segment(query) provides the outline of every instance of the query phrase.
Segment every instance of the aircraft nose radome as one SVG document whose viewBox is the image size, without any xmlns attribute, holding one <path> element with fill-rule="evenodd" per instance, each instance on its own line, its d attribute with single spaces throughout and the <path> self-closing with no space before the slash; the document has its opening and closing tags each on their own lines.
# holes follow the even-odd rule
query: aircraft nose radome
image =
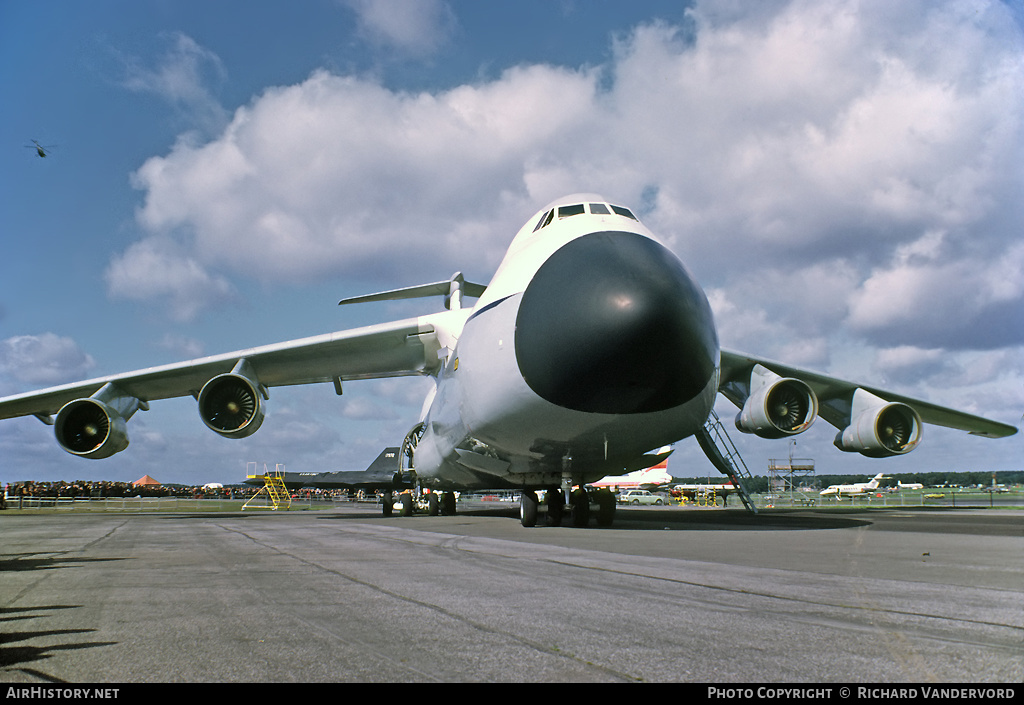
<svg viewBox="0 0 1024 705">
<path fill-rule="evenodd" d="M 621 414 L 661 411 L 681 405 L 700 394 L 714 374 L 718 347 L 711 311 L 704 293 L 673 254 L 651 239 L 631 232 L 597 232 L 572 241 L 554 253 L 539 269 L 523 295 L 518 312 L 515 345 L 520 372 L 532 390 L 547 401 L 569 409 L 598 413 Z"/>
</svg>

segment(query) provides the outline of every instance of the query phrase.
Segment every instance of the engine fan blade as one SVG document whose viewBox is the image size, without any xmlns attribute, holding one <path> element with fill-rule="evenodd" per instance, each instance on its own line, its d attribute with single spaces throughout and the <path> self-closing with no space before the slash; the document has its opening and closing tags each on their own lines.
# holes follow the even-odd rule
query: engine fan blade
<svg viewBox="0 0 1024 705">
<path fill-rule="evenodd" d="M 215 391 L 210 402 L 211 412 L 209 418 L 211 424 L 224 431 L 231 431 L 241 428 L 252 416 L 255 410 L 256 402 L 249 390 L 240 384 L 225 384 Z"/>
<path fill-rule="evenodd" d="M 110 421 L 100 408 L 92 404 L 81 404 L 70 413 L 65 426 L 73 431 L 67 438 L 67 447 L 76 452 L 83 453 L 94 449 L 104 440 L 109 432 Z"/>
<path fill-rule="evenodd" d="M 897 413 L 890 413 L 880 420 L 879 429 L 879 436 L 884 446 L 892 450 L 899 450 L 903 448 L 907 442 L 909 437 L 909 429 L 905 418 L 901 415 Z"/>
<path fill-rule="evenodd" d="M 806 398 L 792 389 L 786 388 L 778 391 L 771 401 L 769 411 L 771 421 L 778 427 L 785 430 L 791 430 L 797 426 L 806 415 Z"/>
</svg>

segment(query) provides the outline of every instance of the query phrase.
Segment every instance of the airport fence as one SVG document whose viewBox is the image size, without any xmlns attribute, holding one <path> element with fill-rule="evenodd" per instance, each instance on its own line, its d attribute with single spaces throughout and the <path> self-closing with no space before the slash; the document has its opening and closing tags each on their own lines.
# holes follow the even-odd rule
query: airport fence
<svg viewBox="0 0 1024 705">
<path fill-rule="evenodd" d="M 930 490 L 921 491 L 885 492 L 871 494 L 867 496 L 838 499 L 821 497 L 798 492 L 788 493 L 755 495 L 755 505 L 760 508 L 896 508 L 935 507 L 958 508 L 982 508 L 1018 506 L 1024 502 L 1024 497 L 1018 493 L 1000 494 L 985 492 L 973 492 Z"/>
</svg>

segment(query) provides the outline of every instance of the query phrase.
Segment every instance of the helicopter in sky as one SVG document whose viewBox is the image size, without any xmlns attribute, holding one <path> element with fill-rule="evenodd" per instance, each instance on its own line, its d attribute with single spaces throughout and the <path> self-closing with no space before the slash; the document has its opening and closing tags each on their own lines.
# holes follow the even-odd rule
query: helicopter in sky
<svg viewBox="0 0 1024 705">
<path fill-rule="evenodd" d="M 34 144 L 29 145 L 25 145 L 25 147 L 35 149 L 39 157 L 42 158 L 49 156 L 48 150 L 52 150 L 52 146 L 44 146 L 40 144 L 37 140 L 33 139 L 30 141 Z"/>
</svg>

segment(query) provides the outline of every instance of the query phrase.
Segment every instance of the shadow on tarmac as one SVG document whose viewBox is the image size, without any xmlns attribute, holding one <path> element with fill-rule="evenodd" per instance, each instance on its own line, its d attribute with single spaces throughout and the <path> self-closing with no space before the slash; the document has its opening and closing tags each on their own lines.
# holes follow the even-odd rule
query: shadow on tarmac
<svg viewBox="0 0 1024 705">
<path fill-rule="evenodd" d="M 96 629 L 69 629 L 22 631 L 10 631 L 5 629 L 0 637 L 0 667 L 18 667 L 22 664 L 37 662 L 50 658 L 54 652 L 114 645 L 118 642 L 60 643 L 46 646 L 12 645 L 21 642 L 38 639 L 93 633 Z M 19 608 L 0 608 L 0 622 L 46 618 L 39 612 L 80 608 L 82 605 L 50 605 Z M 25 673 L 30 673 L 44 680 L 53 681 L 54 679 L 42 673 L 21 668 Z"/>
<path fill-rule="evenodd" d="M 663 530 L 667 526 L 684 530 L 745 531 L 816 530 L 857 528 L 872 525 L 873 521 L 860 517 L 839 516 L 798 511 L 791 512 L 774 510 L 769 512 L 764 511 L 754 514 L 744 509 L 708 510 L 689 511 L 685 510 L 660 509 L 636 511 L 619 509 L 616 518 L 616 528 L 631 528 L 634 523 L 638 528 Z"/>
<path fill-rule="evenodd" d="M 607 528 L 597 527 L 593 519 L 585 530 L 671 530 L 758 531 L 845 529 L 869 526 L 874 522 L 866 518 L 838 515 L 834 512 L 816 513 L 804 510 L 760 512 L 753 514 L 744 509 L 692 510 L 673 508 L 633 508 L 619 507 L 613 525 Z M 440 519 L 477 518 L 512 519 L 519 522 L 518 504 L 506 504 L 500 507 L 468 508 L 460 507 L 457 516 Z M 410 517 L 392 517 L 384 520 L 378 510 L 373 512 L 364 511 L 325 514 L 316 518 L 326 520 L 381 520 L 399 526 L 404 522 L 435 519 L 421 514 Z M 562 522 L 562 529 L 572 529 L 571 521 L 567 515 Z M 546 518 L 542 513 L 538 520 L 538 528 L 546 526 Z"/>
<path fill-rule="evenodd" d="M 118 642 L 87 642 L 85 643 L 68 643 L 45 646 L 30 646 L 0 647 L 0 667 L 10 667 L 47 659 L 53 656 L 52 652 L 83 649 L 116 645 Z M 50 632 L 24 632 L 11 635 L 5 635 L 5 640 L 27 640 L 38 636 L 61 635 L 67 635 L 93 632 L 93 629 L 80 630 L 58 630 Z"/>
<path fill-rule="evenodd" d="M 0 574 L 7 572 L 20 572 L 61 568 L 73 567 L 77 564 L 81 564 L 127 560 L 123 558 L 75 558 L 49 554 L 27 553 L 23 554 L 12 554 L 0 560 Z M 47 555 L 52 556 L 47 558 L 31 558 L 37 555 Z M 4 610 L 0 610 L 1 615 Z"/>
<path fill-rule="evenodd" d="M 896 531 L 908 530 L 907 523 L 913 523 L 915 531 L 948 532 L 950 517 L 958 514 L 955 532 L 1002 535 L 1015 531 L 1019 517 L 980 516 L 973 512 L 931 507 L 841 508 L 807 508 L 761 509 L 756 515 L 742 508 L 705 509 L 674 507 L 638 507 L 618 506 L 612 527 L 602 528 L 592 519 L 585 530 L 665 531 L 794 531 L 837 530 L 866 527 Z M 379 506 L 373 504 L 283 511 L 244 512 L 166 513 L 151 515 L 153 519 L 177 521 L 191 519 L 209 521 L 238 520 L 285 521 L 303 516 L 323 521 L 360 521 L 427 529 L 425 521 L 439 529 L 453 520 L 486 518 L 497 521 L 505 520 L 519 524 L 519 508 L 517 503 L 496 503 L 474 502 L 467 506 L 460 504 L 454 517 L 431 517 L 419 512 L 410 517 L 383 517 Z M 24 558 L 0 562 L 0 570 L 25 570 L 58 567 L 81 559 L 50 558 L 36 560 Z M 537 528 L 546 528 L 545 509 L 542 505 Z M 570 517 L 564 516 L 561 529 L 572 530 Z"/>
</svg>

